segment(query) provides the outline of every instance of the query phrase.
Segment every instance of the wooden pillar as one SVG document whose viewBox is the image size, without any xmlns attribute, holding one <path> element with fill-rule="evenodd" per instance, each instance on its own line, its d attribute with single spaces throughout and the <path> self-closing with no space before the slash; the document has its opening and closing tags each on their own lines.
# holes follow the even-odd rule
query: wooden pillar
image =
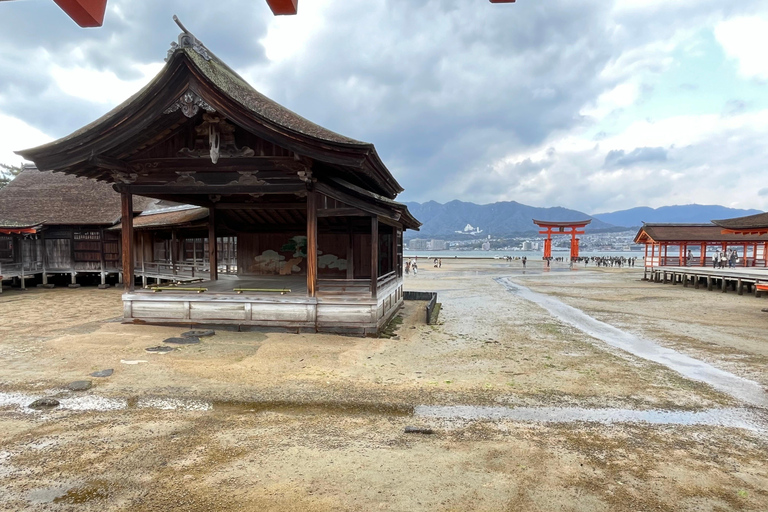
<svg viewBox="0 0 768 512">
<path fill-rule="evenodd" d="M 702 243 L 700 251 L 701 251 L 700 256 L 700 266 L 702 267 L 706 266 L 706 243 Z"/>
<path fill-rule="evenodd" d="M 24 236 L 20 235 L 19 241 L 20 255 L 21 275 L 20 279 L 21 289 L 24 290 L 26 289 L 25 279 L 24 264 Z"/>
<path fill-rule="evenodd" d="M 123 278 L 124 288 L 126 292 L 130 292 L 134 291 L 134 269 L 133 246 L 134 231 L 133 228 L 133 207 L 132 194 L 124 191 L 121 195 L 122 252 L 123 268 Z"/>
<path fill-rule="evenodd" d="M 318 267 L 317 258 L 317 192 L 310 190 L 307 193 L 307 291 L 308 297 L 315 297 L 317 292 L 317 271 Z"/>
<path fill-rule="evenodd" d="M 147 282 L 145 262 L 145 237 L 146 239 L 145 233 L 139 233 L 140 241 L 140 248 L 141 254 L 140 261 L 142 277 L 142 287 L 145 288 L 147 287 Z"/>
<path fill-rule="evenodd" d="M 378 255 L 379 243 L 379 225 L 378 216 L 373 216 L 371 222 L 371 295 L 373 299 L 377 299 L 378 266 L 379 254 Z"/>
<path fill-rule="evenodd" d="M 45 231 L 43 230 L 40 234 L 41 245 L 42 253 L 41 257 L 43 274 L 42 272 L 42 285 L 48 285 L 47 266 L 48 261 L 47 254 L 47 249 L 45 237 Z"/>
<path fill-rule="evenodd" d="M 346 279 L 354 279 L 354 235 L 353 230 L 351 224 L 348 228 L 347 248 L 346 255 L 347 264 L 346 275 Z"/>
<path fill-rule="evenodd" d="M 178 259 L 177 248 L 177 241 L 176 230 L 174 227 L 171 232 L 170 252 L 170 256 L 172 268 L 173 275 L 177 275 L 177 263 Z"/>
<path fill-rule="evenodd" d="M 747 267 L 747 243 L 744 243 L 743 248 L 743 257 L 742 259 L 744 268 L 745 267 Z"/>
<path fill-rule="evenodd" d="M 648 243 L 645 243 L 644 246 L 644 260 L 643 258 L 644 263 L 644 267 L 648 267 Z"/>
<path fill-rule="evenodd" d="M 391 252 L 390 250 L 391 258 L 391 270 L 395 272 L 398 276 L 397 261 L 397 243 L 396 239 L 397 235 L 397 228 L 393 226 L 391 228 L 392 233 L 391 238 Z"/>
<path fill-rule="evenodd" d="M 106 283 L 105 280 L 106 276 L 105 269 L 105 256 L 104 249 L 105 251 L 104 242 L 104 231 L 102 227 L 99 232 L 100 236 L 100 279 L 100 284 L 104 287 Z"/>
<path fill-rule="evenodd" d="M 218 264 L 217 253 L 217 246 L 215 230 L 215 210 L 212 206 L 210 209 L 209 207 L 208 234 L 209 256 L 210 280 L 218 280 L 218 273 L 217 268 Z"/>
</svg>

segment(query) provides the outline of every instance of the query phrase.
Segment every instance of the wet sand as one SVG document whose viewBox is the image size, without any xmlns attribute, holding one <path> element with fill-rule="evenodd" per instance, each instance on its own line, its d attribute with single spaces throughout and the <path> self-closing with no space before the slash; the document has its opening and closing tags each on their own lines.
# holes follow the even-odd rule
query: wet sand
<svg viewBox="0 0 768 512">
<path fill-rule="evenodd" d="M 768 419 L 765 409 L 722 387 L 718 388 L 596 338 L 500 283 L 502 278 L 564 304 L 614 328 L 763 387 L 768 386 L 765 299 L 643 282 L 641 269 L 569 269 L 557 263 L 548 273 L 535 261 L 524 272 L 519 262 L 443 260 L 443 269 L 421 264 L 418 277 L 407 276 L 406 289 L 438 291 L 443 307 L 439 326 L 424 325 L 422 303 L 407 303 L 394 339 L 377 339 L 323 335 L 226 331 L 163 355 L 144 351 L 186 329 L 120 324 L 120 291 L 91 289 L 7 290 L 0 296 L 0 454 L 0 508 L 12 510 L 520 510 L 768 510 Z M 35 412 L 22 406 L 30 399 L 52 395 L 61 398 L 62 408 Z M 83 393 L 63 390 L 68 381 L 91 379 L 95 387 Z M 430 429 L 434 434 L 405 434 L 406 425 Z M 92 378 L 88 373 L 114 367 L 111 378 Z"/>
</svg>

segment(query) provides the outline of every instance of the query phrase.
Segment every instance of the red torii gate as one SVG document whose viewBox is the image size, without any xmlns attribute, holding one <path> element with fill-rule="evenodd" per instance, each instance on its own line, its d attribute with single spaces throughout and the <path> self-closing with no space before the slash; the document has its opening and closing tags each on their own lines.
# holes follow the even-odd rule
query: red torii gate
<svg viewBox="0 0 768 512">
<path fill-rule="evenodd" d="M 591 219 L 582 221 L 540 221 L 533 218 L 533 223 L 542 228 L 546 228 L 546 231 L 539 231 L 539 234 L 546 234 L 547 238 L 544 243 L 544 258 L 551 258 L 552 254 L 552 234 L 571 234 L 571 245 L 570 258 L 574 259 L 579 257 L 579 240 L 575 236 L 585 234 L 585 231 L 579 231 L 580 228 L 585 228 L 585 226 L 591 223 Z M 554 227 L 557 231 L 552 231 Z M 567 228 L 571 231 L 566 231 Z"/>
</svg>

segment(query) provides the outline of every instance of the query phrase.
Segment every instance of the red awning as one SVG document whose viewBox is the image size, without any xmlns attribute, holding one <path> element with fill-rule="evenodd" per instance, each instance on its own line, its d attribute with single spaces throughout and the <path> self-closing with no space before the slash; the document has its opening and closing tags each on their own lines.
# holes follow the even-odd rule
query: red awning
<svg viewBox="0 0 768 512">
<path fill-rule="evenodd" d="M 15 234 L 32 234 L 37 233 L 37 228 L 0 228 L 0 234 L 8 235 Z"/>
<path fill-rule="evenodd" d="M 81 27 L 100 27 L 103 23 L 107 0 L 53 0 L 63 10 Z"/>
<path fill-rule="evenodd" d="M 272 11 L 274 15 L 293 15 L 297 14 L 297 8 L 298 0 L 267 0 L 267 3 Z"/>
</svg>

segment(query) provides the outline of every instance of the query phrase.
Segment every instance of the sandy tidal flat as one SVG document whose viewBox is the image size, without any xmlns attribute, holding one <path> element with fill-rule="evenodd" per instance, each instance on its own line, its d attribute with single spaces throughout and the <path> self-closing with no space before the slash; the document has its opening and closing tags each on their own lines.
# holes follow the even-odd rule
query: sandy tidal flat
<svg viewBox="0 0 768 512">
<path fill-rule="evenodd" d="M 524 272 L 519 262 L 444 260 L 441 270 L 424 261 L 417 277 L 407 276 L 406 289 L 438 291 L 443 307 L 439 326 L 424 325 L 423 303 L 406 303 L 394 339 L 304 334 L 218 331 L 215 336 L 163 355 L 144 351 L 186 329 L 120 324 L 120 291 L 91 289 L 7 290 L 0 296 L 0 505 L 6 510 L 520 510 L 634 511 L 639 510 L 768 510 L 768 419 L 764 408 L 747 403 L 732 394 L 596 339 L 499 283 L 501 277 L 573 307 L 602 322 L 763 386 L 768 386 L 765 299 L 643 282 L 641 269 L 544 268 L 532 261 Z M 59 397 L 63 406 L 50 411 L 31 411 L 24 404 L 41 396 Z M 83 392 L 65 391 L 67 382 L 90 379 L 94 388 Z M 89 377 L 90 372 L 113 367 L 110 378 Z M 405 427 L 415 427 L 433 434 L 406 434 Z"/>
</svg>

